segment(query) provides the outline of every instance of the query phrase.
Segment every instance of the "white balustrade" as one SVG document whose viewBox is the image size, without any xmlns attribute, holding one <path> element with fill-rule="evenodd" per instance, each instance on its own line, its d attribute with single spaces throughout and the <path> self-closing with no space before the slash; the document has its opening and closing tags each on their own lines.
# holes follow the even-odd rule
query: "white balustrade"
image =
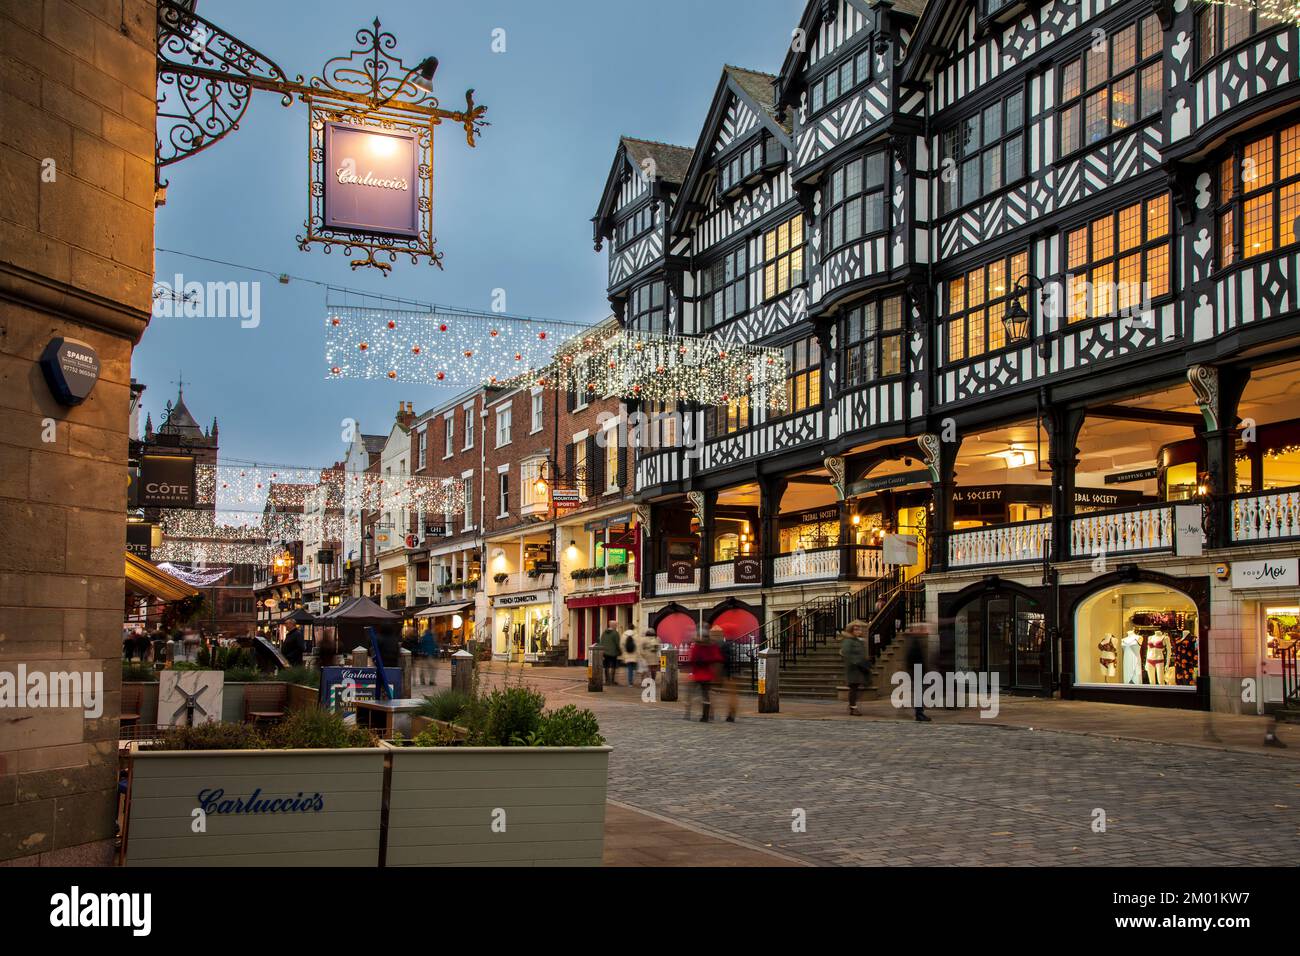
<svg viewBox="0 0 1300 956">
<path fill-rule="evenodd" d="M 709 580 L 711 589 L 724 588 L 734 586 L 734 562 L 726 562 L 722 563 L 716 563 L 710 566 Z"/>
<path fill-rule="evenodd" d="M 1094 512 L 1075 517 L 1071 522 L 1071 555 L 1075 557 L 1094 557 L 1099 555 L 1167 550 L 1172 549 L 1174 532 L 1172 505 L 1158 505 L 1152 507 L 1119 511 Z"/>
<path fill-rule="evenodd" d="M 668 572 L 660 572 L 656 574 L 655 591 L 656 595 L 676 593 L 690 593 L 699 591 L 700 581 L 700 572 L 697 567 L 694 571 L 693 581 L 689 583 L 668 583 Z"/>
<path fill-rule="evenodd" d="M 1041 560 L 1045 541 L 1051 539 L 1051 521 L 1039 521 L 987 527 L 952 532 L 948 540 L 948 562 L 950 568 L 1029 562 Z"/>
<path fill-rule="evenodd" d="M 776 584 L 789 583 L 799 581 L 830 579 L 839 578 L 842 551 L 838 548 L 805 551 L 798 551 L 777 556 L 774 560 L 773 579 Z"/>
<path fill-rule="evenodd" d="M 1251 542 L 1294 537 L 1300 536 L 1300 489 L 1263 492 L 1249 497 L 1236 498 L 1231 501 L 1232 542 Z"/>
<path fill-rule="evenodd" d="M 883 560 L 883 549 L 871 547 L 856 547 L 856 553 L 855 568 L 858 579 L 873 579 L 885 576 L 888 570 Z"/>
</svg>

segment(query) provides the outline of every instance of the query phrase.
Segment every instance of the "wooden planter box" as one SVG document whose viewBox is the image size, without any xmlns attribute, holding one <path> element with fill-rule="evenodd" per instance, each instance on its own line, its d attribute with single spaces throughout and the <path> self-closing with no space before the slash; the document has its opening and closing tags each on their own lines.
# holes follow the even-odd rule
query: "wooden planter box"
<svg viewBox="0 0 1300 956">
<path fill-rule="evenodd" d="M 393 747 L 386 861 L 388 866 L 525 865 L 599 866 L 602 859 L 609 748 L 452 747 L 446 748 Z"/>
<path fill-rule="evenodd" d="M 151 751 L 132 746 L 124 857 L 127 866 L 377 866 L 380 858 L 380 829 L 387 751 L 379 748 L 324 750 Z M 218 789 L 222 800 L 265 801 L 259 812 L 242 812 L 209 800 L 205 832 L 193 833 L 194 810 Z M 300 810 L 284 807 L 285 800 L 303 800 Z"/>
</svg>

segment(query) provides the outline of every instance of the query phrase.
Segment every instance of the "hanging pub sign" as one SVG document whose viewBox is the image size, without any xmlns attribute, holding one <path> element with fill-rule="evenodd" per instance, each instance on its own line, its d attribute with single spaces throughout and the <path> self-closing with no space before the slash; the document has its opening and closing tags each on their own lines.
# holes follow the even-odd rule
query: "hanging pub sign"
<svg viewBox="0 0 1300 956">
<path fill-rule="evenodd" d="M 737 557 L 734 563 L 734 583 L 739 584 L 760 584 L 762 579 L 762 566 L 760 560 L 754 557 Z"/>
<path fill-rule="evenodd" d="M 192 456 L 147 454 L 142 456 L 139 495 L 140 507 L 193 508 L 195 503 L 195 460 Z"/>
<path fill-rule="evenodd" d="M 692 561 L 686 560 L 673 560 L 669 563 L 667 583 L 678 584 L 692 584 L 695 580 L 694 566 Z"/>
<path fill-rule="evenodd" d="M 151 561 L 151 553 L 153 529 L 153 525 L 148 523 L 132 522 L 127 524 L 126 548 L 127 552 L 145 561 Z"/>
<path fill-rule="evenodd" d="M 59 337 L 51 340 L 44 349 L 40 361 L 40 365 L 48 386 L 55 399 L 61 404 L 69 407 L 81 404 L 90 394 L 98 380 L 100 369 L 100 361 L 94 348 L 87 343 L 78 340 Z"/>
<path fill-rule="evenodd" d="M 324 123 L 324 225 L 329 229 L 366 234 L 383 234 L 412 238 L 419 236 L 419 177 L 420 153 L 417 134 L 411 130 L 371 127 L 348 122 L 329 121 Z"/>
</svg>

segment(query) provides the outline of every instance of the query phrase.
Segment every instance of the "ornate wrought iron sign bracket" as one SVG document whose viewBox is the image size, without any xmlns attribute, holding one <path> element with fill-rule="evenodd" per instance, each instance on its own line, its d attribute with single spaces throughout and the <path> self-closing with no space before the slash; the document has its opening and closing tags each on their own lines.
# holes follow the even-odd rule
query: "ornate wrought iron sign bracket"
<svg viewBox="0 0 1300 956">
<path fill-rule="evenodd" d="M 444 110 L 431 92 L 438 59 L 430 56 L 409 69 L 393 52 L 397 38 L 382 29 L 378 19 L 355 34 L 356 50 L 328 60 L 317 77 L 290 76 L 268 57 L 193 12 L 184 0 L 159 0 L 157 51 L 158 89 L 158 128 L 156 138 L 156 172 L 159 195 L 166 195 L 161 169 L 203 151 L 238 128 L 256 88 L 281 95 L 282 106 L 290 106 L 296 98 L 309 107 L 309 207 L 303 233 L 296 238 L 302 250 L 321 243 L 327 253 L 340 246 L 346 255 L 360 254 L 351 267 L 376 267 L 386 274 L 401 254 L 441 266 L 442 254 L 437 250 L 432 231 L 432 128 L 448 120 L 462 126 L 470 148 L 486 125 L 486 107 L 474 103 L 474 89 L 467 90 L 465 110 Z M 326 169 L 332 128 L 364 134 L 379 133 L 401 143 L 414 158 L 409 178 L 351 169 L 336 177 L 341 183 L 384 191 L 410 191 L 411 219 L 396 227 L 385 221 L 369 222 L 329 214 L 327 178 L 343 171 Z"/>
</svg>

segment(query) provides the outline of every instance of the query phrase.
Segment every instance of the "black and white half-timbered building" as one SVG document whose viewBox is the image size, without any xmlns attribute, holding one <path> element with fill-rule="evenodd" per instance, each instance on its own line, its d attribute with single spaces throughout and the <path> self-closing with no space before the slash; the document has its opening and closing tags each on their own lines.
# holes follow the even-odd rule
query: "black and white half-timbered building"
<svg viewBox="0 0 1300 956">
<path fill-rule="evenodd" d="M 996 674 L 1002 691 L 1257 713 L 1295 697 L 1295 652 L 1300 620 L 1300 30 L 1241 3 L 1178 0 L 809 0 L 775 76 L 726 66 L 693 149 L 623 138 L 594 221 L 598 246 L 609 243 L 609 298 L 622 324 L 647 331 L 783 348 L 788 364 L 784 402 L 759 394 L 732 397 L 724 407 L 660 409 L 654 436 L 637 452 L 636 491 L 644 528 L 642 612 L 671 643 L 713 623 L 738 640 L 806 641 L 807 622 L 848 607 L 889 639 L 898 620 L 924 618 L 934 668 Z M 801 654 L 791 654 L 781 677 L 786 691 L 835 692 L 798 676 Z"/>
</svg>

